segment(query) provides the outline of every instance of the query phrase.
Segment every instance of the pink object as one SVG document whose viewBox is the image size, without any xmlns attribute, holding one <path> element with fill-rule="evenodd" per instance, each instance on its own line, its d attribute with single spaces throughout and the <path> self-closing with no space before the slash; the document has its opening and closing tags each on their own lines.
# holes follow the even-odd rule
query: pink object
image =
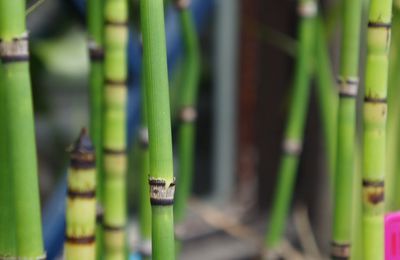
<svg viewBox="0 0 400 260">
<path fill-rule="evenodd" d="M 400 212 L 396 212 L 394 213 L 390 213 L 385 216 L 385 260 L 400 260 Z"/>
</svg>

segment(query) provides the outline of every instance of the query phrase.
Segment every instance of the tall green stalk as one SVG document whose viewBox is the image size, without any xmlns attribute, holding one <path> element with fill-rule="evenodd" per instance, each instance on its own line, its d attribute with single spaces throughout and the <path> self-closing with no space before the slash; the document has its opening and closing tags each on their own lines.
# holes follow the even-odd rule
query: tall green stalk
<svg viewBox="0 0 400 260">
<path fill-rule="evenodd" d="M 6 134 L 3 127 L 0 127 L 0 231 L 0 258 L 17 258 L 16 252 L 17 250 L 15 228 L 15 214 L 12 188 L 9 184 L 11 183 L 12 177 L 8 167 L 8 155 L 6 143 Z M 5 105 L 5 98 L 3 81 L 3 69 L 0 61 L 0 122 L 6 122 L 6 117 L 4 103 Z"/>
<path fill-rule="evenodd" d="M 147 108 L 146 86 L 144 78 L 144 69 L 142 72 L 141 107 L 141 127 L 139 131 L 140 159 L 140 173 L 139 182 L 140 194 L 139 192 L 140 200 L 139 199 L 140 206 L 139 213 L 140 233 L 141 239 L 140 252 L 143 258 L 150 260 L 151 258 L 151 208 L 149 190 L 148 182 L 149 170 L 149 142 L 148 131 Z"/>
<path fill-rule="evenodd" d="M 0 57 L 3 63 L 2 80 L 2 93 L 4 97 L 3 112 L 5 116 L 2 127 L 7 147 L 9 176 L 12 176 L 10 188 L 13 192 L 15 211 L 15 225 L 17 244 L 17 255 L 19 259 L 45 259 L 42 237 L 38 181 L 35 137 L 29 68 L 29 54 L 25 15 L 25 0 L 0 0 Z"/>
<path fill-rule="evenodd" d="M 140 0 L 141 12 L 141 23 L 143 39 L 143 49 L 148 116 L 150 163 L 150 175 L 149 179 L 150 191 L 150 196 L 152 208 L 152 256 L 154 260 L 170 260 L 175 259 L 174 233 L 173 216 L 173 206 L 175 186 L 173 174 L 172 140 L 171 135 L 171 123 L 168 82 L 166 46 L 164 23 L 164 15 L 163 0 Z"/>
<path fill-rule="evenodd" d="M 86 129 L 83 129 L 79 137 L 73 145 L 70 152 L 70 166 L 68 174 L 68 187 L 66 215 L 66 229 L 65 256 L 66 260 L 80 260 L 78 259 L 92 260 L 96 260 L 96 247 L 95 243 L 96 239 L 95 235 L 96 225 L 96 167 L 95 150 L 91 141 L 87 133 Z"/>
<path fill-rule="evenodd" d="M 200 70 L 200 58 L 197 34 L 192 14 L 185 1 L 175 1 L 179 12 L 185 52 L 183 78 L 182 84 L 180 88 L 180 120 L 178 141 L 179 143 L 179 165 L 177 181 L 180 183 L 177 187 L 177 195 L 175 200 L 174 213 L 175 221 L 179 222 L 183 221 L 185 214 L 187 201 L 190 195 L 194 170 L 195 152 L 195 124 L 197 113 L 197 108 L 196 110 Z"/>
<path fill-rule="evenodd" d="M 334 208 L 333 229 L 331 249 L 331 255 L 333 259 L 349 259 L 351 254 L 352 207 L 353 187 L 353 181 L 355 177 L 355 147 L 356 141 L 355 137 L 356 129 L 356 101 L 359 81 L 358 76 L 359 58 L 360 36 L 362 5 L 361 0 L 355 0 L 351 1 L 344 1 L 342 16 L 343 14 L 341 48 L 341 55 L 340 72 L 338 80 L 339 90 L 339 103 L 338 114 L 337 137 L 337 148 L 334 196 Z"/>
<path fill-rule="evenodd" d="M 105 58 L 104 71 L 105 75 L 104 116 L 103 154 L 104 158 L 104 197 L 103 201 L 104 211 L 104 235 L 105 251 L 104 256 L 106 260 L 126 259 L 126 246 L 125 248 L 126 234 L 125 230 L 126 222 L 126 124 L 126 111 L 127 89 L 126 85 L 127 73 L 127 62 L 126 51 L 128 35 L 127 25 L 128 11 L 128 4 L 126 0 L 105 0 Z"/>
<path fill-rule="evenodd" d="M 384 196 L 384 182 L 386 169 L 386 127 L 387 105 L 388 65 L 388 56 L 390 48 L 390 39 L 392 8 L 392 0 L 370 0 L 367 42 L 367 52 L 364 105 L 363 108 L 363 119 L 364 125 L 363 140 L 364 144 L 363 149 L 363 172 L 362 176 L 363 194 L 363 241 L 364 259 L 378 260 L 384 258 L 384 213 L 385 209 Z"/>
<path fill-rule="evenodd" d="M 103 225 L 102 220 L 103 182 L 103 147 L 102 143 L 103 131 L 104 83 L 104 68 L 103 64 L 104 60 L 103 40 L 104 36 L 104 0 L 87 0 L 87 16 L 88 36 L 89 38 L 88 43 L 90 62 L 89 87 L 90 101 L 90 134 L 93 141 L 96 152 L 96 160 L 97 176 L 96 195 L 99 206 L 96 233 L 97 258 L 101 260 L 103 245 Z"/>
<path fill-rule="evenodd" d="M 295 177 L 302 148 L 303 137 L 309 98 L 311 81 L 310 72 L 311 72 L 313 52 L 315 45 L 316 25 L 317 3 L 313 0 L 299 0 L 299 9 L 300 20 L 298 29 L 299 41 L 298 53 L 296 62 L 292 101 L 289 113 L 288 123 L 286 127 L 285 136 L 283 143 L 283 153 L 278 174 L 278 180 L 276 189 L 266 238 L 265 242 L 268 249 L 273 249 L 280 245 L 282 239 L 294 185 Z"/>
</svg>

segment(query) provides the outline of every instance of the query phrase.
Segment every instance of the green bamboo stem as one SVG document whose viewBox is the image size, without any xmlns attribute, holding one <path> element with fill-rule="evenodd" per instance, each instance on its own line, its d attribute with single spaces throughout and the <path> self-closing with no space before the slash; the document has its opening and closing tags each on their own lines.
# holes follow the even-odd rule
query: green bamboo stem
<svg viewBox="0 0 400 260">
<path fill-rule="evenodd" d="M 95 235 L 96 225 L 96 169 L 95 150 L 91 141 L 87 133 L 86 129 L 83 129 L 79 137 L 73 145 L 70 152 L 70 165 L 68 175 L 68 189 L 66 215 L 66 230 L 65 253 L 66 260 L 76 260 L 83 259 L 92 260 L 96 259 L 96 247 L 95 243 L 96 239 Z"/>
<path fill-rule="evenodd" d="M 151 208 L 149 190 L 148 182 L 149 170 L 149 146 L 148 129 L 147 110 L 147 106 L 146 87 L 144 77 L 144 69 L 142 72 L 141 107 L 141 127 L 139 131 L 140 159 L 140 171 L 139 184 L 140 194 L 139 192 L 140 200 L 139 199 L 140 206 L 139 213 L 140 233 L 141 239 L 140 252 L 143 259 L 151 260 Z"/>
<path fill-rule="evenodd" d="M 3 63 L 2 85 L 5 98 L 3 110 L 6 115 L 4 127 L 4 136 L 7 141 L 8 163 L 9 171 L 12 178 L 10 187 L 13 191 L 15 210 L 15 226 L 17 242 L 17 255 L 19 259 L 43 259 L 45 256 L 42 239 L 40 208 L 37 168 L 35 136 L 29 68 L 29 55 L 25 16 L 25 0 L 10 1 L 6 0 L 0 0 L 0 57 Z"/>
<path fill-rule="evenodd" d="M 351 255 L 351 249 L 352 211 L 353 182 L 355 175 L 354 157 L 356 140 L 355 141 L 356 125 L 356 101 L 358 90 L 358 77 L 361 18 L 362 8 L 362 4 L 361 0 L 344 1 L 343 6 L 343 17 L 342 28 L 340 72 L 338 80 L 339 94 L 338 122 L 337 129 L 337 153 L 334 190 L 333 231 L 331 249 L 331 255 L 333 259 L 349 259 Z"/>
<path fill-rule="evenodd" d="M 175 186 L 173 174 L 173 166 L 170 110 L 166 53 L 166 45 L 164 23 L 164 9 L 162 0 L 143 0 L 140 2 L 141 12 L 141 23 L 143 39 L 143 47 L 145 76 L 148 116 L 149 138 L 150 166 L 150 175 L 149 179 L 150 191 L 150 196 L 152 208 L 152 256 L 154 260 L 170 260 L 175 259 L 175 255 L 173 217 L 173 202 Z"/>
<path fill-rule="evenodd" d="M 13 195 L 12 189 L 10 185 L 12 179 L 8 166 L 8 157 L 5 132 L 3 127 L 0 127 L 0 231 L 0 258 L 17 258 L 16 254 L 17 250 L 15 228 L 15 217 Z M 5 99 L 3 81 L 3 69 L 0 61 L 0 122 L 6 122 L 6 115 L 4 109 Z"/>
<path fill-rule="evenodd" d="M 176 1 L 177 8 L 180 10 L 179 14 L 185 51 L 185 56 L 183 76 L 183 81 L 179 91 L 180 95 L 180 120 L 178 140 L 179 144 L 179 165 L 177 181 L 180 183 L 177 187 L 177 194 L 174 207 L 174 215 L 176 223 L 184 220 L 186 210 L 187 202 L 191 192 L 195 157 L 195 122 L 197 114 L 196 110 L 200 68 L 200 58 L 197 34 L 191 11 L 185 3 L 185 1 Z"/>
<path fill-rule="evenodd" d="M 99 206 L 98 214 L 99 214 L 96 232 L 97 259 L 101 259 L 103 246 L 103 223 L 101 223 L 102 219 L 103 183 L 103 162 L 102 143 L 103 129 L 104 77 L 104 53 L 103 49 L 104 27 L 104 0 L 87 0 L 87 11 L 88 41 L 88 45 L 90 61 L 89 84 L 90 106 L 90 134 L 96 150 L 96 160 L 97 176 L 96 195 Z"/>
<path fill-rule="evenodd" d="M 316 39 L 316 67 L 315 65 L 316 72 L 317 86 L 316 90 L 320 104 L 321 116 L 327 156 L 328 171 L 331 177 L 332 183 L 333 184 L 335 166 L 336 148 L 336 128 L 337 122 L 336 118 L 338 103 L 337 92 L 334 83 L 328 50 L 328 45 L 326 41 L 325 26 L 320 16 L 317 23 L 318 31 Z"/>
<path fill-rule="evenodd" d="M 316 22 L 317 6 L 315 1 L 311 0 L 300 0 L 298 10 L 301 17 L 298 30 L 299 40 L 298 57 L 296 61 L 294 85 L 291 107 L 290 108 L 288 122 L 285 133 L 285 138 L 283 144 L 283 153 L 278 174 L 278 180 L 273 203 L 268 230 L 265 242 L 267 249 L 272 250 L 279 246 L 282 240 L 284 230 L 290 203 L 292 197 L 293 187 L 303 140 L 304 129 L 308 105 L 311 81 L 310 75 L 314 48 L 314 41 L 316 29 Z"/>
<path fill-rule="evenodd" d="M 400 210 L 400 198 L 398 195 L 398 188 L 400 184 L 400 177 L 398 173 L 400 168 L 400 163 L 397 157 L 400 150 L 400 138 L 397 136 L 400 128 L 400 119 L 399 115 L 400 107 L 400 102 L 397 101 L 400 96 L 400 87 L 399 89 L 400 81 L 400 34 L 400 11 L 398 8 L 394 8 L 392 25 L 393 33 L 391 38 L 392 40 L 390 54 L 389 80 L 388 89 L 388 107 L 387 130 L 387 173 L 384 181 L 387 183 L 385 194 L 386 192 L 386 211 L 392 212 L 395 211 Z"/>
<path fill-rule="evenodd" d="M 363 139 L 363 172 L 362 176 L 363 194 L 363 247 L 365 260 L 375 260 L 384 259 L 384 213 L 385 209 L 384 202 L 384 187 L 386 160 L 386 127 L 387 105 L 388 65 L 388 57 L 390 46 L 390 39 L 392 8 L 392 0 L 371 0 L 370 4 L 367 40 L 367 52 L 365 84 L 365 94 L 363 110 L 363 122 L 364 126 Z"/>
<path fill-rule="evenodd" d="M 127 62 L 126 51 L 128 35 L 127 25 L 128 13 L 128 3 L 124 0 L 105 0 L 105 56 L 104 71 L 105 75 L 104 116 L 103 154 L 104 158 L 104 197 L 103 201 L 104 211 L 104 237 L 105 249 L 104 256 L 106 260 L 126 259 L 126 246 L 125 248 L 126 234 L 125 230 L 126 222 L 126 125 L 126 108 L 127 90 L 126 86 L 127 70 Z"/>
</svg>

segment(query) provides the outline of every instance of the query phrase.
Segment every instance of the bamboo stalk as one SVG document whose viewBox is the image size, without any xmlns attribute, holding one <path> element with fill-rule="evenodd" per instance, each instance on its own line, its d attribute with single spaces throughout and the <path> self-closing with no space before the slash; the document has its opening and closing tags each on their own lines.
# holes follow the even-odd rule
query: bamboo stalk
<svg viewBox="0 0 400 260">
<path fill-rule="evenodd" d="M 83 259 L 92 260 L 96 259 L 95 231 L 96 221 L 96 169 L 95 150 L 91 141 L 87 133 L 86 129 L 82 129 L 79 137 L 73 145 L 70 152 L 70 166 L 68 174 L 68 187 L 66 217 L 66 230 L 65 255 L 67 260 L 76 260 Z"/>
<path fill-rule="evenodd" d="M 17 255 L 19 259 L 44 259 L 45 255 L 43 247 L 42 237 L 37 167 L 35 137 L 29 68 L 29 61 L 28 38 L 26 29 L 25 10 L 25 0 L 10 1 L 6 0 L 0 0 L 0 57 L 3 63 L 2 85 L 5 99 L 3 110 L 6 116 L 3 127 L 4 135 L 7 142 L 8 162 L 9 172 L 12 177 L 10 188 L 13 192 L 15 211 L 15 225 L 17 244 Z"/>
<path fill-rule="evenodd" d="M 98 212 L 96 234 L 97 259 L 100 259 L 103 254 L 103 227 L 102 218 L 103 184 L 104 176 L 103 169 L 103 155 L 102 151 L 103 124 L 104 90 L 104 52 L 103 48 L 104 40 L 104 0 L 87 0 L 87 7 L 88 43 L 90 62 L 89 83 L 90 105 L 90 134 L 93 141 L 96 152 L 96 167 L 97 175 L 96 195 L 99 209 Z"/>
<path fill-rule="evenodd" d="M 353 1 L 344 1 L 343 6 L 342 38 L 341 43 L 341 53 L 340 74 L 338 79 L 339 97 L 338 119 L 337 132 L 337 150 L 334 192 L 334 208 L 333 229 L 331 249 L 331 255 L 333 259 L 349 259 L 351 254 L 352 207 L 353 185 L 353 181 L 355 177 L 355 166 L 354 164 L 356 123 L 356 101 L 358 90 L 358 65 L 359 61 L 360 37 L 362 2 L 359 0 Z"/>
<path fill-rule="evenodd" d="M 363 139 L 363 172 L 362 176 L 363 194 L 363 241 L 364 259 L 378 260 L 384 258 L 384 185 L 386 161 L 386 127 L 387 105 L 388 63 L 388 55 L 390 47 L 390 39 L 392 8 L 392 0 L 371 0 L 370 4 L 367 40 L 367 54 L 365 84 L 365 94 L 363 110 L 363 122 L 364 126 Z"/>
<path fill-rule="evenodd" d="M 126 86 L 127 70 L 127 62 L 126 51 L 128 34 L 127 25 L 128 12 L 127 1 L 123 0 L 105 0 L 105 61 L 104 68 L 105 72 L 104 123 L 103 149 L 104 155 L 104 198 L 103 202 L 104 210 L 104 235 L 105 251 L 104 256 L 106 260 L 122 259 L 126 258 L 125 246 L 126 236 L 125 228 L 126 222 L 126 126 L 126 108 L 127 90 Z"/>
<path fill-rule="evenodd" d="M 310 75 L 312 58 L 315 42 L 314 42 L 316 26 L 317 3 L 313 0 L 299 0 L 298 5 L 300 20 L 298 29 L 299 41 L 298 53 L 296 62 L 292 101 L 289 113 L 288 124 L 286 127 L 285 136 L 283 143 L 283 153 L 278 174 L 278 180 L 273 203 L 268 230 L 265 242 L 266 246 L 269 250 L 273 250 L 280 245 L 282 239 L 292 194 L 300 154 L 301 154 L 305 122 L 308 104 L 311 81 Z"/>
<path fill-rule="evenodd" d="M 16 252 L 17 250 L 15 228 L 15 216 L 13 196 L 13 192 L 10 185 L 12 178 L 8 165 L 8 155 L 6 141 L 7 143 L 5 128 L 0 127 L 0 231 L 0 259 L 5 258 L 17 258 Z M 0 122 L 6 122 L 6 116 L 4 104 L 5 104 L 5 99 L 3 81 L 3 69 L 0 61 Z"/>
<path fill-rule="evenodd" d="M 183 76 L 183 81 L 180 90 L 180 99 L 179 103 L 180 107 L 180 120 L 178 141 L 179 143 L 179 161 L 178 178 L 179 186 L 177 186 L 177 195 L 175 200 L 174 211 L 175 221 L 180 222 L 184 220 L 187 202 L 191 192 L 195 157 L 195 125 L 197 114 L 197 98 L 199 81 L 200 67 L 200 60 L 198 40 L 193 18 L 187 1 L 177 0 L 176 7 L 178 8 L 185 51 L 185 56 Z"/>
<path fill-rule="evenodd" d="M 166 46 L 164 23 L 164 9 L 162 0 L 143 0 L 140 2 L 141 12 L 141 23 L 143 39 L 144 68 L 145 76 L 148 116 L 150 164 L 150 175 L 149 179 L 150 191 L 150 197 L 152 208 L 152 258 L 155 260 L 170 260 L 175 259 L 174 244 L 173 209 L 173 205 L 175 186 L 173 174 L 172 142 L 171 133 L 171 123 L 168 82 Z"/>
<path fill-rule="evenodd" d="M 140 173 L 139 184 L 140 191 L 139 195 L 140 197 L 139 204 L 140 202 L 139 216 L 141 243 L 139 250 L 141 254 L 143 259 L 151 260 L 151 208 L 148 182 L 149 170 L 149 141 L 148 130 L 147 107 L 146 86 L 144 78 L 145 76 L 143 66 L 142 67 L 142 73 L 141 106 L 141 127 L 139 131 L 140 159 Z"/>
</svg>

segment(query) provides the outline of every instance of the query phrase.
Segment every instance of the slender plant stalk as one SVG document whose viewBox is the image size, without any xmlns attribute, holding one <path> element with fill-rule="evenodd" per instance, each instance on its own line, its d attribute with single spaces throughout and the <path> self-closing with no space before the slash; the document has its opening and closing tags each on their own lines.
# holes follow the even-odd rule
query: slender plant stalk
<svg viewBox="0 0 400 260">
<path fill-rule="evenodd" d="M 148 180 L 149 172 L 149 144 L 148 131 L 147 108 L 146 86 L 144 78 L 144 70 L 142 65 L 142 75 L 141 82 L 142 80 L 141 99 L 141 127 L 139 133 L 140 157 L 140 171 L 139 186 L 140 192 L 139 194 L 140 198 L 139 202 L 140 204 L 139 217 L 141 241 L 140 250 L 139 250 L 141 254 L 143 259 L 150 260 L 151 258 L 151 208 L 149 190 Z"/>
<path fill-rule="evenodd" d="M 15 214 L 12 188 L 9 184 L 12 179 L 8 166 L 8 158 L 5 128 L 0 127 L 0 231 L 0 258 L 17 258 L 16 254 L 17 250 L 15 228 Z M 6 122 L 6 117 L 4 103 L 5 105 L 5 98 L 3 81 L 3 69 L 0 61 L 0 122 Z"/>
<path fill-rule="evenodd" d="M 97 259 L 100 259 L 103 254 L 103 227 L 102 218 L 103 186 L 103 149 L 102 140 L 103 134 L 104 78 L 104 53 L 103 49 L 104 27 L 104 0 L 87 0 L 87 7 L 88 43 L 90 61 L 89 88 L 90 98 L 90 134 L 93 141 L 96 152 L 97 183 L 96 194 L 98 205 L 98 212 L 96 234 Z"/>
<path fill-rule="evenodd" d="M 195 149 L 195 122 L 197 114 L 197 108 L 196 110 L 200 68 L 200 58 L 197 34 L 192 14 L 187 4 L 187 1 L 177 0 L 176 3 L 179 13 L 185 51 L 185 56 L 183 76 L 183 81 L 180 90 L 180 121 L 178 141 L 179 143 L 179 165 L 178 178 L 179 186 L 177 186 L 177 194 L 174 207 L 174 213 L 175 221 L 179 222 L 183 221 L 185 214 L 187 201 L 190 195 L 192 185 L 192 181 L 194 169 Z"/>
<path fill-rule="evenodd" d="M 143 39 L 143 47 L 148 119 L 149 137 L 150 167 L 150 175 L 149 179 L 150 191 L 150 197 L 152 208 L 152 258 L 155 260 L 175 260 L 174 230 L 173 219 L 173 206 L 175 186 L 173 174 L 172 140 L 171 135 L 171 123 L 168 82 L 166 46 L 164 23 L 164 15 L 163 0 L 143 0 L 140 2 L 141 10 L 141 23 Z"/>
<path fill-rule="evenodd" d="M 128 35 L 127 24 L 128 12 L 126 0 L 106 0 L 105 3 L 105 71 L 105 88 L 104 103 L 105 107 L 104 118 L 104 137 L 103 141 L 104 153 L 104 198 L 103 202 L 104 210 L 104 235 L 105 251 L 104 256 L 106 260 L 117 260 L 126 258 L 125 242 L 126 238 L 125 228 L 126 224 L 126 122 L 126 109 L 127 89 L 126 85 L 127 71 L 127 62 L 126 51 Z"/>
<path fill-rule="evenodd" d="M 400 168 L 400 163 L 398 159 L 398 154 L 400 150 L 400 139 L 398 135 L 400 127 L 400 119 L 399 115 L 400 107 L 400 102 L 398 102 L 400 95 L 400 72 L 400 11 L 398 7 L 394 9 L 392 27 L 393 31 L 391 48 L 390 53 L 389 83 L 388 88 L 388 107 L 387 130 L 387 171 L 385 179 L 386 184 L 387 184 L 385 192 L 385 199 L 386 211 L 391 212 L 400 210 L 400 196 L 398 196 L 398 188 L 400 184 L 400 177 L 398 173 Z"/>
<path fill-rule="evenodd" d="M 25 0 L 10 1 L 6 0 L 0 0 L 0 57 L 3 63 L 2 80 L 2 91 L 5 101 L 3 106 L 5 117 L 2 132 L 7 140 L 8 164 L 9 173 L 12 178 L 10 187 L 14 201 L 15 209 L 15 225 L 17 244 L 17 255 L 19 259 L 45 259 L 42 237 L 38 181 L 35 137 L 29 68 L 29 55 L 25 16 Z"/>
<path fill-rule="evenodd" d="M 304 129 L 308 105 L 311 81 L 310 75 L 315 41 L 317 5 L 314 0 L 300 0 L 298 10 L 301 18 L 298 30 L 299 40 L 299 45 L 295 71 L 294 87 L 291 106 L 289 113 L 288 123 L 285 133 L 285 139 L 283 143 L 283 153 L 278 174 L 278 180 L 276 189 L 265 243 L 267 248 L 271 250 L 279 246 L 282 239 L 293 190 L 294 182 L 302 147 Z"/>
<path fill-rule="evenodd" d="M 392 0 L 371 0 L 370 4 L 367 40 L 367 53 L 365 87 L 365 94 L 363 110 L 363 122 L 364 126 L 363 139 L 363 172 L 362 176 L 363 194 L 363 247 L 365 260 L 377 260 L 384 259 L 384 183 L 386 167 L 386 127 L 387 105 L 388 65 L 388 57 L 390 46 L 390 39 L 392 8 Z"/>
<path fill-rule="evenodd" d="M 96 232 L 96 171 L 95 150 L 91 141 L 87 133 L 86 129 L 82 129 L 79 137 L 73 145 L 71 149 L 70 164 L 68 175 L 68 187 L 66 217 L 66 231 L 65 252 L 66 260 L 76 260 L 83 259 L 92 260 L 96 259 L 95 230 Z"/>
<path fill-rule="evenodd" d="M 353 181 L 355 177 L 355 166 L 354 162 L 355 146 L 356 142 L 355 138 L 356 128 L 356 101 L 358 90 L 358 72 L 359 62 L 360 36 L 362 5 L 361 0 L 354 0 L 352 1 L 344 1 L 343 6 L 343 17 L 342 28 L 341 51 L 340 74 L 338 79 L 339 91 L 338 126 L 337 127 L 337 154 L 334 191 L 334 207 L 333 228 L 331 250 L 331 255 L 333 259 L 349 259 L 351 254 L 352 207 L 353 185 Z"/>
<path fill-rule="evenodd" d="M 333 184 L 333 178 L 335 166 L 336 148 L 336 126 L 337 122 L 336 118 L 338 103 L 337 92 L 334 83 L 334 79 L 332 73 L 332 68 L 329 57 L 328 49 L 328 45 L 326 41 L 325 26 L 320 16 L 317 23 L 318 31 L 316 39 L 316 64 L 315 68 L 316 72 L 317 86 L 316 90 L 320 104 L 321 116 L 327 155 L 328 170 Z"/>
</svg>

